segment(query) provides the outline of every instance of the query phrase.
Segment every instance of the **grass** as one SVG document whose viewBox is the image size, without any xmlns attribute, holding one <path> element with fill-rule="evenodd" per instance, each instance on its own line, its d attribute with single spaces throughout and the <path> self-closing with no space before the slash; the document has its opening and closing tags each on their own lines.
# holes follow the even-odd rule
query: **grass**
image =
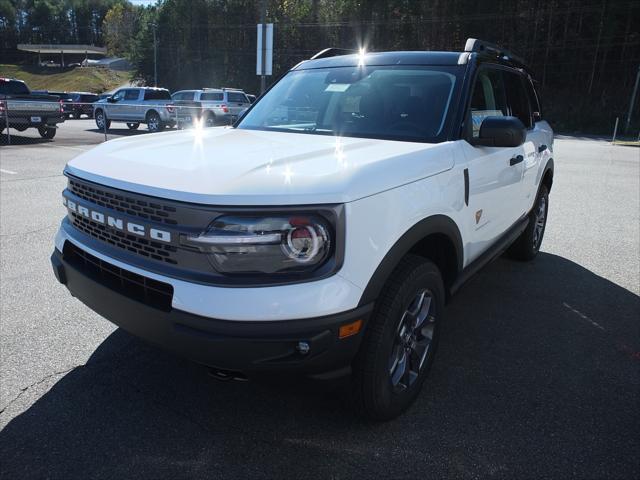
<svg viewBox="0 0 640 480">
<path fill-rule="evenodd" d="M 131 74 L 130 72 L 116 71 L 98 67 L 69 68 L 62 70 L 55 68 L 41 68 L 34 66 L 0 64 L 0 77 L 16 78 L 25 81 L 31 90 L 68 91 L 86 91 L 100 93 L 111 90 L 129 82 Z"/>
</svg>

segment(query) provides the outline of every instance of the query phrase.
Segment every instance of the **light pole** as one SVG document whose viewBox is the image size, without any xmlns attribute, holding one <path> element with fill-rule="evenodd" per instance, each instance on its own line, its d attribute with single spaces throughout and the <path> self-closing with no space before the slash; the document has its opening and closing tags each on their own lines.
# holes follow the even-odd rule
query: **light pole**
<svg viewBox="0 0 640 480">
<path fill-rule="evenodd" d="M 627 133 L 629 128 L 633 109 L 635 104 L 635 100 L 640 82 L 640 67 L 639 65 L 636 80 L 631 99 L 627 116 L 625 128 L 625 133 Z"/>
<path fill-rule="evenodd" d="M 153 29 L 154 52 L 154 87 L 157 87 L 158 83 L 157 76 L 157 24 L 153 23 L 151 25 Z"/>
</svg>

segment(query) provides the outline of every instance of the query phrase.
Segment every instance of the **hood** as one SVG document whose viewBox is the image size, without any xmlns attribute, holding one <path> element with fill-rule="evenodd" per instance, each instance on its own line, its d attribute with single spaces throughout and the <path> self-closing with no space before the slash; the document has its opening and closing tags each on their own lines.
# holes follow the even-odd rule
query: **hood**
<svg viewBox="0 0 640 480">
<path fill-rule="evenodd" d="M 448 170 L 454 165 L 453 156 L 447 143 L 433 144 L 267 131 L 245 130 L 221 127 L 151 134 L 112 140 L 78 156 L 68 163 L 66 171 L 71 174 L 103 185 L 167 199 L 213 205 L 274 205 L 344 203 L 368 196 Z"/>
</svg>

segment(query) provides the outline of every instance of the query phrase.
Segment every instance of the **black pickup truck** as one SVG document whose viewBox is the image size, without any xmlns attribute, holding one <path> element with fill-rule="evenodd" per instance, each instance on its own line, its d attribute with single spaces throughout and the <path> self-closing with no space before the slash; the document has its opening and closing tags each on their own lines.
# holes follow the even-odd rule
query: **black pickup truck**
<svg viewBox="0 0 640 480">
<path fill-rule="evenodd" d="M 24 82 L 16 79 L 0 78 L 0 134 L 6 128 L 12 128 L 22 132 L 29 128 L 37 128 L 42 138 L 53 139 L 56 133 L 57 124 L 64 122 L 64 115 L 62 103 L 58 97 L 53 95 L 32 93 Z"/>
</svg>

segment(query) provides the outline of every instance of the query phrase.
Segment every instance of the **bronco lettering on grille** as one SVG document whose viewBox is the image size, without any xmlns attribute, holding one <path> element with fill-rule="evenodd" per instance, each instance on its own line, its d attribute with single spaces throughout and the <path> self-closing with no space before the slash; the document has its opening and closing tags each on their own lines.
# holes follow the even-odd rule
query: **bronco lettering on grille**
<svg viewBox="0 0 640 480">
<path fill-rule="evenodd" d="M 123 231 L 139 236 L 143 237 L 147 236 L 153 240 L 169 243 L 171 243 L 171 234 L 170 232 L 148 227 L 137 223 L 129 222 L 123 219 L 114 217 L 92 209 L 84 205 L 80 205 L 76 202 L 63 196 L 63 203 L 68 210 L 91 220 L 95 222 L 109 227 L 116 230 Z"/>
</svg>

